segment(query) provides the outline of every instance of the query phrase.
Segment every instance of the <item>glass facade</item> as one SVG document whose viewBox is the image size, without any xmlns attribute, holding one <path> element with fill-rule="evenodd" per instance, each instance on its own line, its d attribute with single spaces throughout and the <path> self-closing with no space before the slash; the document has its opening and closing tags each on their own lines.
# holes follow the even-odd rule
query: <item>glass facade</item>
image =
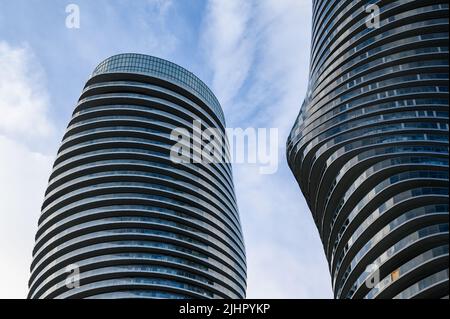
<svg viewBox="0 0 450 319">
<path fill-rule="evenodd" d="M 135 54 L 131 53 L 114 56 L 100 63 L 93 72 L 93 75 L 109 73 L 131 73 L 152 74 L 159 78 L 166 79 L 193 93 L 207 102 L 208 107 L 212 108 L 214 113 L 219 117 L 221 121 L 224 121 L 224 116 L 220 105 L 217 99 L 210 89 L 192 73 L 185 69 L 175 64 L 168 61 L 150 56 L 139 54 Z"/>
<path fill-rule="evenodd" d="M 448 110 L 448 4 L 444 1 L 386 1 L 314 0 L 313 5 L 313 20 L 310 77 L 307 95 L 287 142 L 288 161 L 306 199 L 319 232 L 329 265 L 335 298 L 442 298 L 448 296 Z M 376 268 L 381 282 L 368 284 Z"/>
<path fill-rule="evenodd" d="M 168 61 L 140 54 L 121 54 L 107 59 L 99 64 L 88 81 L 75 108 L 57 155 L 44 199 L 33 254 L 29 284 L 29 298 L 173 298 L 177 299 L 204 298 L 245 298 L 246 286 L 246 261 L 244 244 L 232 177 L 231 165 L 218 163 L 175 164 L 170 158 L 170 150 L 176 141 L 171 139 L 172 129 L 181 128 L 192 129 L 193 120 L 200 120 L 204 128 L 217 128 L 225 133 L 225 123 L 219 102 L 206 85 L 190 72 Z M 80 273 L 78 278 L 73 277 L 73 269 Z M 78 279 L 78 285 L 70 284 L 71 279 Z"/>
</svg>

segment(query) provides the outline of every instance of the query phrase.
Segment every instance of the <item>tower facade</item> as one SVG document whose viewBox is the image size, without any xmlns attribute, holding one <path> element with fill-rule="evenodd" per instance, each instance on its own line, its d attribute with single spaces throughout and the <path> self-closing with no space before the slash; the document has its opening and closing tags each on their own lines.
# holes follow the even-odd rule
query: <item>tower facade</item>
<svg viewBox="0 0 450 319">
<path fill-rule="evenodd" d="M 382 1 L 314 0 L 313 5 L 313 21 L 310 78 L 307 96 L 287 142 L 288 161 L 306 199 L 318 229 L 329 266 L 335 298 L 448 298 L 448 220 L 449 216 L 448 203 L 448 3 L 444 1 Z"/>
<path fill-rule="evenodd" d="M 42 208 L 31 267 L 29 298 L 244 298 L 246 289 L 246 258 L 230 165 L 225 163 L 209 163 L 177 164 L 171 158 L 171 148 L 175 143 L 170 134 L 176 128 L 191 128 L 193 121 L 200 121 L 205 128 L 214 128 L 224 132 L 225 122 L 220 104 L 207 86 L 192 73 L 170 62 L 150 56 L 137 54 L 121 54 L 109 58 L 99 64 L 86 84 L 65 133 L 54 164 Z"/>
</svg>

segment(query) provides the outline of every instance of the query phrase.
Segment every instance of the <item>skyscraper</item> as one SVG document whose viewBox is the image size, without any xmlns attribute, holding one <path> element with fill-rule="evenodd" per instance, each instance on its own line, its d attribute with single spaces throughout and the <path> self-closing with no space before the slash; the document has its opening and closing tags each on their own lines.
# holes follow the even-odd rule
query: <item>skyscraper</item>
<svg viewBox="0 0 450 319">
<path fill-rule="evenodd" d="M 444 1 L 386 1 L 314 0 L 313 6 L 312 44 L 308 93 L 287 143 L 288 161 L 306 199 L 319 232 L 329 266 L 335 298 L 448 298 L 448 243 L 448 200 L 448 3 Z"/>
<path fill-rule="evenodd" d="M 220 104 L 207 86 L 192 73 L 168 61 L 140 54 L 121 54 L 109 58 L 99 64 L 86 84 L 63 138 L 48 184 L 37 231 L 29 284 L 29 298 L 244 298 L 246 287 L 246 265 L 244 245 L 233 184 L 231 166 L 225 163 L 209 163 L 176 164 L 170 157 L 171 148 L 175 142 L 170 136 L 174 128 L 189 128 L 196 119 L 206 128 L 217 128 L 224 133 L 225 123 Z"/>
</svg>

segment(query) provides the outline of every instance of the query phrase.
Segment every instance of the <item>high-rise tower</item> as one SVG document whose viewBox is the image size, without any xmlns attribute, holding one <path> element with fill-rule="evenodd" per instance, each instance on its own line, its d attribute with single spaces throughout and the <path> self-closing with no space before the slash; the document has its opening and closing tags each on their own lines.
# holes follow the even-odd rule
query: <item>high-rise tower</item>
<svg viewBox="0 0 450 319">
<path fill-rule="evenodd" d="M 233 185 L 231 166 L 225 163 L 195 164 L 175 164 L 170 157 L 171 146 L 176 142 L 171 139 L 171 131 L 176 128 L 189 128 L 196 119 L 206 128 L 215 128 L 224 133 L 225 123 L 220 104 L 206 85 L 193 74 L 174 64 L 158 58 L 137 54 L 122 54 L 108 58 L 97 67 L 85 86 L 64 136 L 51 174 L 42 209 L 31 268 L 29 298 L 244 298 L 246 287 L 246 263 L 243 239 Z"/>
<path fill-rule="evenodd" d="M 307 201 L 318 229 L 329 265 L 335 298 L 448 298 L 448 240 L 449 203 L 448 188 L 448 2 L 440 0 L 409 1 L 314 0 L 313 5 L 313 20 L 309 91 L 287 143 L 287 152 L 289 164 Z"/>
</svg>

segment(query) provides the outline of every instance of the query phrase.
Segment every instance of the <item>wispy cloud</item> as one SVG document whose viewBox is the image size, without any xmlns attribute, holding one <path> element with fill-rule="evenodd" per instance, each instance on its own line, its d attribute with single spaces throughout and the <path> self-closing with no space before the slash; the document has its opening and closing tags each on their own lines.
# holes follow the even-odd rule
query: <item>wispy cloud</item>
<svg viewBox="0 0 450 319">
<path fill-rule="evenodd" d="M 172 32 L 175 7 L 172 0 L 159 0 L 129 1 L 121 0 L 112 2 L 105 0 L 91 1 L 79 0 L 81 23 L 80 30 L 64 30 L 66 36 L 62 38 L 77 53 L 77 57 L 94 65 L 106 57 L 119 53 L 130 52 L 139 52 L 169 58 L 179 44 L 179 40 Z"/>
<path fill-rule="evenodd" d="M 255 77 L 249 98 L 254 98 L 256 91 L 260 96 L 257 104 L 253 104 L 260 123 L 270 123 L 281 130 L 280 135 L 284 138 L 291 128 L 298 112 L 307 87 L 310 39 L 310 29 L 305 27 L 310 19 L 311 11 L 310 0 L 264 0 L 258 2 L 255 13 L 258 18 L 256 23 L 260 37 L 258 50 L 259 54 L 259 62 L 255 67 Z M 251 100 L 246 101 L 251 105 Z"/>
<path fill-rule="evenodd" d="M 33 143 L 43 138 L 49 138 L 54 134 L 55 130 L 48 118 L 49 95 L 46 92 L 45 83 L 45 79 L 43 71 L 39 64 L 35 62 L 35 58 L 30 48 L 26 43 L 19 47 L 12 47 L 4 41 L 0 41 L 0 69 L 2 72 L 0 79 L 0 134 L 13 138 L 16 138 L 28 143 Z"/>
<path fill-rule="evenodd" d="M 224 107 L 228 126 L 279 128 L 279 169 L 276 175 L 261 175 L 257 169 L 248 165 L 235 165 L 235 184 L 245 235 L 248 257 L 248 298 L 332 298 L 328 270 L 319 237 L 309 211 L 300 190 L 287 166 L 285 155 L 285 141 L 298 112 L 307 87 L 310 38 L 310 30 L 305 28 L 305 22 L 310 19 L 311 9 L 310 1 L 286 0 L 264 0 L 240 2 L 236 1 L 218 1 L 210 0 L 203 44 L 209 46 L 207 61 L 213 74 L 213 87 Z"/>
<path fill-rule="evenodd" d="M 0 250 L 1 254 L 0 273 L 0 298 L 26 298 L 32 248 L 41 204 L 53 157 L 45 154 L 50 145 L 55 144 L 54 127 L 48 116 L 49 103 L 50 99 L 45 86 L 45 75 L 34 55 L 31 48 L 26 44 L 18 47 L 14 47 L 3 41 L 0 45 L 0 69 L 2 73 L 0 80 L 0 144 L 0 217 Z"/>
<path fill-rule="evenodd" d="M 248 76 L 249 71 L 253 62 L 255 46 L 255 42 L 252 38 L 251 25 L 251 21 L 253 6 L 251 1 L 229 0 L 225 1 L 217 0 L 210 0 L 207 6 L 206 17 L 203 28 L 204 30 L 202 47 L 203 47 L 207 61 L 214 71 L 213 78 L 213 89 L 220 99 L 225 108 L 231 108 L 228 112 L 233 112 L 231 105 L 232 100 L 239 92 Z"/>
</svg>

